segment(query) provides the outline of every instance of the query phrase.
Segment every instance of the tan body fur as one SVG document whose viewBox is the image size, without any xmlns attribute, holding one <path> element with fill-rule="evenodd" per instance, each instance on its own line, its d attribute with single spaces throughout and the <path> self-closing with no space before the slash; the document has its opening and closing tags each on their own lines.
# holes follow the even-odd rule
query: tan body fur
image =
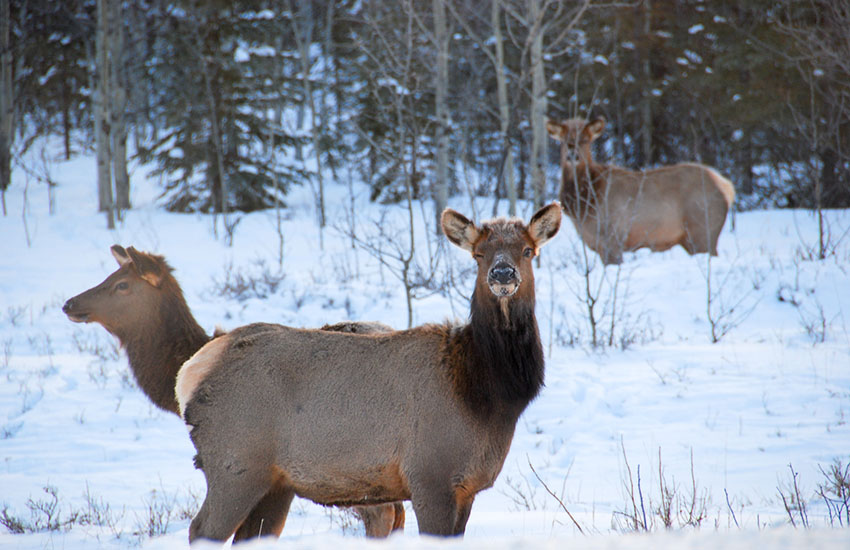
<svg viewBox="0 0 850 550">
<path fill-rule="evenodd" d="M 462 535 L 476 494 L 494 483 L 509 449 L 518 417 L 543 384 L 543 355 L 534 314 L 534 287 L 531 261 L 541 246 L 557 232 L 562 214 L 556 204 L 537 212 L 527 227 L 517 220 L 497 220 L 478 227 L 451 209 L 443 214 L 443 230 L 452 242 L 471 252 L 480 266 L 469 324 L 426 325 L 408 330 L 360 335 L 259 324 L 239 328 L 224 336 L 221 345 L 205 346 L 179 374 L 180 402 L 207 481 L 207 495 L 190 528 L 190 539 L 226 540 L 260 498 L 271 493 L 290 499 L 296 494 L 323 504 L 380 503 L 411 499 L 421 534 Z"/>
<path fill-rule="evenodd" d="M 190 362 L 204 355 L 196 353 L 207 343 L 207 350 L 221 350 L 228 340 L 227 333 L 217 331 L 212 340 L 196 322 L 184 299 L 181 288 L 171 273 L 171 268 L 162 257 L 115 245 L 110 249 L 120 268 L 100 284 L 68 300 L 62 309 L 73 322 L 97 322 L 118 338 L 127 353 L 131 369 L 141 389 L 152 402 L 164 410 L 178 414 L 179 405 L 175 397 L 175 385 L 178 371 L 185 362 Z M 364 524 L 368 537 L 386 537 L 392 530 L 404 528 L 404 507 L 398 502 L 379 506 L 356 507 L 355 511 Z M 267 534 L 280 534 L 273 520 L 280 515 L 276 494 L 272 494 L 258 505 L 236 532 L 236 541 L 256 537 L 261 531 Z M 361 334 L 392 331 L 391 327 L 377 322 L 349 322 L 323 326 L 322 330 Z M 198 369 L 189 369 L 193 374 L 182 379 L 183 387 L 196 385 L 206 374 L 201 360 Z M 176 393 L 182 393 L 178 386 Z"/>
<path fill-rule="evenodd" d="M 599 254 L 605 264 L 619 264 L 622 260 L 622 252 L 648 247 L 653 251 L 664 251 L 678 244 L 691 254 L 707 252 L 717 256 L 717 242 L 735 194 L 733 185 L 713 169 L 697 163 L 684 163 L 643 171 L 633 171 L 615 166 L 595 163 L 591 153 L 591 143 L 603 132 L 605 120 L 598 118 L 591 122 L 581 119 L 571 119 L 561 122 L 547 121 L 547 128 L 551 136 L 561 142 L 562 176 L 560 198 L 565 213 L 573 222 L 580 236 L 587 246 Z"/>
</svg>

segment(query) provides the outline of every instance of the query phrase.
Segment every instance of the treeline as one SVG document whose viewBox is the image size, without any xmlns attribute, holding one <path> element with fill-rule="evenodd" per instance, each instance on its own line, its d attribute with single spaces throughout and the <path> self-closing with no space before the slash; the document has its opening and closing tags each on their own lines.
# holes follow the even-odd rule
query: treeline
<svg viewBox="0 0 850 550">
<path fill-rule="evenodd" d="M 558 151 L 545 134 L 545 117 L 605 116 L 609 130 L 598 143 L 597 158 L 637 168 L 694 159 L 717 167 L 736 183 L 740 206 L 850 207 L 850 41 L 850 0 L 638 0 L 614 3 L 577 0 L 340 0 L 245 0 L 241 2 L 168 0 L 0 0 L 1 71 L 0 185 L 5 193 L 16 158 L 42 135 L 62 136 L 66 157 L 90 148 L 97 151 L 100 207 L 111 214 L 130 207 L 125 160 L 134 155 L 163 177 L 162 204 L 173 211 L 250 211 L 283 203 L 289 185 L 310 182 L 324 224 L 323 177 L 363 179 L 374 200 L 393 201 L 409 197 L 435 200 L 438 211 L 449 194 L 461 191 L 541 203 L 553 197 Z"/>
</svg>

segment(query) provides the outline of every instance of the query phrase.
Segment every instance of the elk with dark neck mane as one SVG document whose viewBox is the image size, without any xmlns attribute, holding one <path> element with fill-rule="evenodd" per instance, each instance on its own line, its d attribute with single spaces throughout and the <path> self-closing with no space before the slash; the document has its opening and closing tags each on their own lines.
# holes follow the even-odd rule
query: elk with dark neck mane
<svg viewBox="0 0 850 550">
<path fill-rule="evenodd" d="M 295 494 L 322 504 L 373 504 L 411 499 L 420 533 L 449 536 L 463 534 L 476 493 L 493 485 L 508 452 L 518 418 L 543 385 L 544 360 L 534 310 L 533 259 L 560 228 L 561 212 L 556 202 L 537 211 L 529 222 L 499 219 L 478 225 L 449 208 L 442 215 L 442 230 L 452 243 L 470 252 L 479 266 L 469 324 L 432 324 L 389 333 L 358 335 L 259 324 L 242 327 L 210 342 L 183 366 L 177 378 L 178 401 L 197 451 L 197 462 L 207 481 L 206 499 L 190 525 L 190 539 L 227 540 L 262 496 L 272 492 L 288 503 Z"/>
</svg>

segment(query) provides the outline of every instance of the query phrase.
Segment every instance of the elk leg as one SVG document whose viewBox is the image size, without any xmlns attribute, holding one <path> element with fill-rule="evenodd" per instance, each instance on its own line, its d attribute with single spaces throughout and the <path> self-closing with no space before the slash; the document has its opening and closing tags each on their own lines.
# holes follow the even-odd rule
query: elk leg
<svg viewBox="0 0 850 550">
<path fill-rule="evenodd" d="M 403 505 L 399 502 L 367 506 L 358 506 L 354 507 L 354 513 L 360 518 L 363 523 L 365 528 L 366 536 L 372 538 L 385 538 L 393 531 L 399 529 L 403 529 L 404 523 L 404 510 Z"/>
<path fill-rule="evenodd" d="M 393 502 L 394 514 L 394 519 L 392 529 L 392 531 L 400 531 L 404 529 L 405 519 L 405 511 L 404 506 L 402 502 Z"/>
<path fill-rule="evenodd" d="M 454 492 L 451 488 L 427 488 L 418 492 L 414 491 L 411 499 L 416 517 L 420 534 L 426 534 L 444 536 L 456 535 L 456 527 L 458 520 L 458 508 Z"/>
<path fill-rule="evenodd" d="M 273 486 L 254 507 L 245 520 L 236 531 L 233 543 L 262 536 L 269 536 L 278 537 L 284 527 L 291 503 L 294 497 L 294 490 L 279 483 Z"/>
<path fill-rule="evenodd" d="M 618 265 L 622 263 L 622 253 L 617 249 L 608 245 L 604 250 L 602 257 L 603 265 Z"/>
<path fill-rule="evenodd" d="M 457 517 L 453 535 L 463 535 L 469 518 L 474 499 L 474 495 L 470 497 L 460 493 L 457 496 Z"/>
<path fill-rule="evenodd" d="M 218 469 L 215 477 L 207 475 L 207 495 L 199 511 L 190 524 L 189 535 L 190 543 L 199 538 L 222 542 L 226 541 L 237 529 L 269 490 L 270 484 L 264 476 L 250 475 L 247 471 L 237 476 Z"/>
</svg>

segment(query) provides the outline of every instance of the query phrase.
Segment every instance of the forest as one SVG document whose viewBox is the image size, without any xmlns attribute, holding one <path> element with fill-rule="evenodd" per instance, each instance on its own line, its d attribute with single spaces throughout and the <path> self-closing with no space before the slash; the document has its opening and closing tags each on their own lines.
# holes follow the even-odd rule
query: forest
<svg viewBox="0 0 850 550">
<path fill-rule="evenodd" d="M 596 158 L 635 169 L 693 160 L 716 167 L 736 184 L 738 210 L 773 207 L 838 208 L 850 206 L 850 40 L 850 0 L 634 0 L 615 2 L 584 0 L 402 0 L 398 1 L 248 0 L 238 2 L 167 0 L 3 0 L 0 4 L 2 27 L 2 100 L 0 104 L 0 187 L 4 195 L 26 150 L 41 136 L 61 136 L 65 158 L 95 151 L 97 158 L 97 201 L 111 226 L 130 205 L 128 160 L 142 162 L 161 182 L 161 205 L 169 211 L 233 215 L 284 204 L 291 185 L 309 185 L 315 197 L 318 225 L 325 226 L 324 180 L 366 182 L 373 201 L 392 202 L 406 198 L 433 200 L 438 213 L 452 194 L 467 193 L 507 200 L 514 214 L 516 199 L 530 199 L 536 206 L 556 196 L 558 151 L 545 132 L 545 118 L 605 116 L 609 127 L 596 146 Z"/>
<path fill-rule="evenodd" d="M 535 226 L 546 240 L 513 241 L 522 263 L 524 324 L 512 324 L 506 300 L 494 316 L 522 337 L 539 340 L 543 386 L 518 419 L 490 489 L 479 491 L 463 539 L 439 543 L 446 548 L 485 549 L 846 549 L 850 517 L 850 291 L 850 0 L 242 0 L 0 0 L 0 488 L 0 548 L 152 550 L 185 547 L 208 487 L 188 425 L 169 403 L 178 371 L 165 369 L 149 377 L 139 365 L 178 366 L 202 344 L 260 322 L 303 331 L 364 324 L 405 335 L 441 330 L 467 335 L 485 278 L 506 268 L 484 270 L 481 227 Z M 618 167 L 608 173 L 658 169 L 676 184 L 715 182 L 715 193 L 690 202 L 706 225 L 667 250 L 656 241 L 637 251 L 599 219 L 640 227 L 636 213 L 585 200 L 601 194 L 558 195 L 568 148 L 577 156 Z M 306 494 L 294 499 L 280 540 L 264 537 L 249 548 L 434 548 L 435 540 L 421 536 L 417 505 L 405 503 L 404 529 L 386 542 L 364 540 L 368 530 L 352 508 L 319 505 Z M 362 381 L 329 389 L 340 425 L 369 416 L 390 387 L 412 386 L 410 402 L 419 405 L 418 357 L 377 378 L 352 351 L 343 375 L 321 379 Z M 123 301 L 126 279 L 112 286 L 101 312 L 78 307 L 85 289 L 107 288 L 116 270 L 129 273 L 146 298 Z M 664 213 L 668 196 L 647 192 L 650 174 L 633 173 L 635 182 L 643 212 Z M 383 437 L 387 414 L 360 439 L 322 435 L 352 451 Z M 449 369 L 457 390 L 499 387 L 499 375 L 468 378 Z M 424 410 L 442 432 L 460 419 L 443 416 L 448 398 Z M 162 287 L 185 302 L 177 314 L 154 298 Z M 191 342 L 176 336 L 174 320 L 191 326 Z M 318 349 L 302 370 L 315 371 L 325 351 Z M 685 171 L 661 168 L 681 161 Z M 261 522 L 256 534 L 275 533 Z"/>
</svg>

